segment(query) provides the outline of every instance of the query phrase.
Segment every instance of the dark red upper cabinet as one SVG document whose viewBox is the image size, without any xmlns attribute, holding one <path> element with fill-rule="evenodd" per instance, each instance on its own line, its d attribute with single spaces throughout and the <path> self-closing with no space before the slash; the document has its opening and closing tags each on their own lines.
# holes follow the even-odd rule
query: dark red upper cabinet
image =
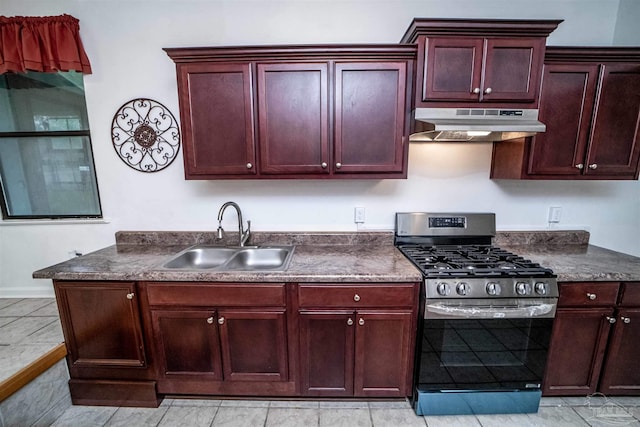
<svg viewBox="0 0 640 427">
<path fill-rule="evenodd" d="M 484 20 L 430 19 L 415 18 L 402 39 L 401 43 L 418 43 L 415 107 L 499 107 L 536 108 L 545 48 L 546 38 L 562 20 Z"/>
<path fill-rule="evenodd" d="M 257 63 L 258 89 L 258 117 L 260 141 L 260 171 L 265 174 L 312 173 L 328 173 L 329 124 L 328 117 L 328 63 Z"/>
<path fill-rule="evenodd" d="M 329 46 L 287 46 L 192 48 L 170 48 L 164 49 L 176 64 L 179 101 L 184 140 L 185 174 L 187 179 L 374 178 L 406 178 L 409 124 L 413 75 L 416 47 L 411 45 L 333 45 Z"/>
<path fill-rule="evenodd" d="M 407 89 L 407 62 L 340 62 L 335 64 L 335 113 L 334 160 L 333 169 L 336 174 L 377 172 L 402 174 L 405 169 L 405 153 L 406 141 L 404 141 L 408 98 Z"/>
<path fill-rule="evenodd" d="M 539 118 L 546 126 L 546 131 L 526 140 L 506 141 L 494 144 L 491 177 L 498 179 L 577 179 L 581 180 L 604 179 L 637 179 L 640 169 L 640 48 L 591 48 L 547 47 L 540 101 Z"/>
<path fill-rule="evenodd" d="M 186 178 L 196 178 L 202 176 L 222 174 L 233 175 L 255 175 L 256 171 L 255 139 L 253 97 L 252 67 L 248 62 L 223 64 L 219 63 L 191 63 L 177 65 L 179 100 L 183 139 L 183 150 Z"/>
</svg>

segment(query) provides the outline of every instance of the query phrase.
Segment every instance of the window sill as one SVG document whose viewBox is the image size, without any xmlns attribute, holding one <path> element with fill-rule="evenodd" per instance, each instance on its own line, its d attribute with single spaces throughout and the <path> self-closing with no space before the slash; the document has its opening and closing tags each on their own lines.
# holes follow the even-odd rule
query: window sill
<svg viewBox="0 0 640 427">
<path fill-rule="evenodd" d="M 12 226 L 35 225 L 61 225 L 80 224 L 84 225 L 97 224 L 107 224 L 112 221 L 108 218 L 102 218 L 98 219 L 90 218 L 85 219 L 77 218 L 71 219 L 37 219 L 29 220 L 25 219 L 7 220 L 0 220 L 0 226 Z"/>
</svg>

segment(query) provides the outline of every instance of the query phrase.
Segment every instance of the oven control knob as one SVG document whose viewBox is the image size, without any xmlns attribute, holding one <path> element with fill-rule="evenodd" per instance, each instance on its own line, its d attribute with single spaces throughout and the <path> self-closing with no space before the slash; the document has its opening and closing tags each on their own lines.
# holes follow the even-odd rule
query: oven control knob
<svg viewBox="0 0 640 427">
<path fill-rule="evenodd" d="M 529 284 L 525 282 L 517 282 L 515 285 L 516 294 L 519 295 L 525 295 L 529 294 L 531 290 Z"/>
<path fill-rule="evenodd" d="M 495 296 L 500 295 L 501 291 L 501 287 L 499 283 L 491 282 L 486 285 L 486 293 L 489 295 Z"/>
<path fill-rule="evenodd" d="M 464 282 L 459 282 L 456 287 L 456 291 L 458 295 L 464 296 L 468 294 L 470 290 L 470 288 L 468 284 Z"/>
<path fill-rule="evenodd" d="M 543 282 L 538 282 L 536 283 L 535 283 L 534 287 L 536 294 L 541 295 L 547 295 L 548 291 L 547 284 Z"/>
<path fill-rule="evenodd" d="M 450 289 L 449 285 L 445 282 L 441 282 L 437 284 L 436 289 L 438 294 L 442 296 L 446 296 L 449 295 L 450 291 Z"/>
</svg>

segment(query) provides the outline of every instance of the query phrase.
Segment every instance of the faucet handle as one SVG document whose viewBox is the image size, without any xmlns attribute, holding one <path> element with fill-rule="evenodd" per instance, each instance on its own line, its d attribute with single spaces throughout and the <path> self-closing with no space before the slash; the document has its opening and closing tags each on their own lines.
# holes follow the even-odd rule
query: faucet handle
<svg viewBox="0 0 640 427">
<path fill-rule="evenodd" d="M 242 224 L 240 224 L 240 231 L 241 233 L 239 237 L 240 237 L 240 246 L 244 246 L 249 239 L 251 230 L 250 229 L 251 225 L 251 221 L 249 219 L 247 222 L 247 229 L 245 230 L 242 229 Z"/>
</svg>

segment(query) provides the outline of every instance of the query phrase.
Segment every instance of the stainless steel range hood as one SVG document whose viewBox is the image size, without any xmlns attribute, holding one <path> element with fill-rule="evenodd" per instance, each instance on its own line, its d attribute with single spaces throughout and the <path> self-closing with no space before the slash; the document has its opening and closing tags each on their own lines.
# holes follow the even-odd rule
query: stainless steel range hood
<svg viewBox="0 0 640 427">
<path fill-rule="evenodd" d="M 544 132 L 546 128 L 544 124 L 538 121 L 538 109 L 483 109 L 461 108 L 416 108 L 414 112 L 414 133 L 410 135 L 409 142 L 494 142 L 532 136 L 539 132 Z"/>
</svg>

